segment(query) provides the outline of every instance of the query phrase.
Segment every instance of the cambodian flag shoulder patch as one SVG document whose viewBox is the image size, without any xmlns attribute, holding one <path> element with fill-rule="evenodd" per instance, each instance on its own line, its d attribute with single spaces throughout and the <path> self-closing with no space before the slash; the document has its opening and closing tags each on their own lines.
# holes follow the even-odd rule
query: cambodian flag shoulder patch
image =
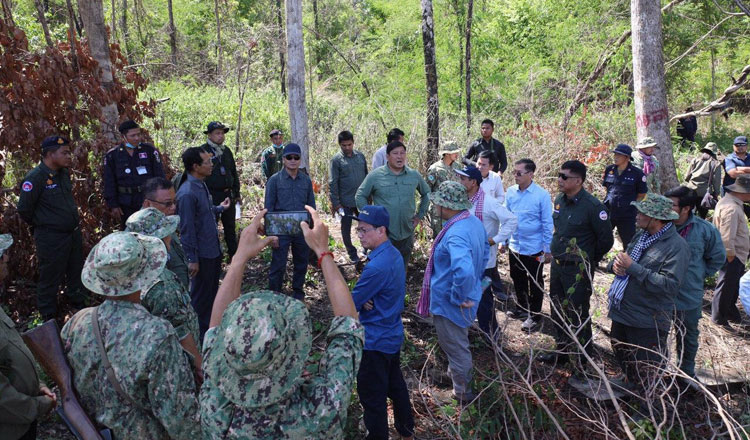
<svg viewBox="0 0 750 440">
<path fill-rule="evenodd" d="M 22 190 L 25 192 L 30 192 L 33 188 L 33 184 L 29 181 L 25 181 L 22 185 Z"/>
</svg>

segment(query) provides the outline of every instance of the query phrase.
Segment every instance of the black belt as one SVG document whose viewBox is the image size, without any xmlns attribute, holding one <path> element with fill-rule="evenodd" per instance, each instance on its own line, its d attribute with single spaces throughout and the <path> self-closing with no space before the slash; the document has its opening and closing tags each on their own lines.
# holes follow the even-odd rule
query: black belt
<svg viewBox="0 0 750 440">
<path fill-rule="evenodd" d="M 126 187 L 118 186 L 118 192 L 121 193 L 126 194 L 141 193 L 143 189 L 144 188 L 140 186 L 132 187 Z"/>
</svg>

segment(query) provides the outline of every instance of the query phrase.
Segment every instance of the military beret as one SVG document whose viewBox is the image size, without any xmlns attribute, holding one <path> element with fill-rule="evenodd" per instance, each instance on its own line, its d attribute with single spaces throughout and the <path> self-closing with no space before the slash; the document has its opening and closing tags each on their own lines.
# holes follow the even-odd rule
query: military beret
<svg viewBox="0 0 750 440">
<path fill-rule="evenodd" d="M 47 137 L 42 141 L 41 146 L 43 152 L 49 149 L 56 148 L 69 144 L 68 140 L 60 136 L 54 135 L 56 136 L 51 136 Z"/>
<path fill-rule="evenodd" d="M 128 130 L 136 128 L 140 128 L 140 127 L 135 121 L 131 120 L 126 120 L 119 125 L 118 130 L 121 134 L 125 134 Z"/>
</svg>

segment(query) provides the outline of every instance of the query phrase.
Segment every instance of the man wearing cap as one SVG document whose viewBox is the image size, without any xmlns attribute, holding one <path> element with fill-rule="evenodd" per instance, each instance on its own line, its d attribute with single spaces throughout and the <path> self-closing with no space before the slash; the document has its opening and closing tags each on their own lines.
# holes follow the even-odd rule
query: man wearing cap
<svg viewBox="0 0 750 440">
<path fill-rule="evenodd" d="M 350 216 L 357 214 L 355 194 L 368 172 L 365 155 L 354 149 L 354 137 L 352 133 L 346 130 L 338 133 L 338 141 L 341 151 L 335 154 L 330 162 L 329 185 L 329 190 L 332 212 L 343 212 L 341 220 L 341 234 L 346 249 L 352 262 L 360 264 L 360 259 L 356 248 L 351 242 L 351 229 L 352 221 Z"/>
<path fill-rule="evenodd" d="M 328 247 L 328 229 L 313 209 L 308 207 L 314 226 L 312 230 L 303 221 L 302 228 L 306 242 L 318 257 L 334 316 L 328 332 L 328 343 L 316 374 L 305 373 L 305 366 L 310 354 L 312 339 L 309 313 L 304 304 L 286 296 L 267 291 L 253 291 L 240 295 L 246 263 L 277 237 L 258 238 L 261 219 L 265 212 L 261 211 L 241 235 L 238 250 L 229 266 L 215 302 L 209 330 L 204 341 L 204 366 L 206 378 L 201 391 L 201 422 L 205 438 L 268 439 L 342 439 L 352 392 L 361 356 L 364 336 L 351 295 Z"/>
<path fill-rule="evenodd" d="M 78 210 L 73 195 L 69 169 L 72 164 L 70 145 L 65 138 L 58 136 L 49 136 L 42 143 L 42 158 L 40 163 L 25 176 L 20 186 L 20 193 L 17 210 L 22 219 L 32 227 L 36 249 L 39 272 L 39 278 L 37 284 L 37 307 L 44 320 L 54 319 L 57 314 L 57 294 L 61 284 L 65 283 L 67 296 L 73 308 L 78 309 L 85 307 L 88 297 L 80 279 L 80 272 L 83 266 L 83 252 Z"/>
<path fill-rule="evenodd" d="M 385 165 L 387 162 L 387 147 L 391 142 L 395 141 L 404 142 L 405 133 L 398 128 L 392 128 L 387 135 L 387 139 L 386 143 L 379 148 L 373 155 L 371 161 L 372 166 L 371 167 L 372 170 Z"/>
<path fill-rule="evenodd" d="M 471 402 L 476 396 L 469 387 L 472 374 L 472 357 L 469 349 L 468 328 L 474 321 L 482 294 L 481 279 L 489 258 L 489 243 L 481 221 L 469 212 L 472 207 L 464 187 L 458 182 L 446 181 L 429 198 L 439 207 L 438 211 L 446 222 L 433 243 L 416 311 L 423 316 L 432 315 L 440 346 L 448 358 L 449 374 L 452 379 L 454 396 L 462 405 Z"/>
<path fill-rule="evenodd" d="M 357 191 L 355 198 L 358 210 L 370 203 L 385 207 L 390 216 L 390 224 L 388 230 L 390 241 L 401 253 L 406 271 L 412 253 L 414 240 L 414 229 L 425 215 L 429 204 L 429 187 L 420 174 L 406 165 L 406 147 L 400 141 L 392 141 L 387 148 L 387 165 L 375 169 L 367 176 Z M 416 209 L 415 192 L 420 194 L 420 208 Z"/>
<path fill-rule="evenodd" d="M 443 143 L 442 148 L 438 153 L 441 159 L 432 164 L 428 169 L 426 178 L 425 179 L 429 187 L 431 192 L 434 192 L 442 182 L 450 180 L 457 181 L 457 176 L 454 171 L 462 168 L 460 163 L 456 161 L 460 150 L 458 144 L 452 141 Z M 433 239 L 441 231 L 443 221 L 438 215 L 434 205 L 430 206 L 430 222 L 433 233 Z"/>
<path fill-rule="evenodd" d="M 684 274 L 682 283 L 675 300 L 675 315 L 674 324 L 676 336 L 677 358 L 681 370 L 690 377 L 695 377 L 695 358 L 698 348 L 698 338 L 699 334 L 698 323 L 701 317 L 704 292 L 704 280 L 717 272 L 725 262 L 726 255 L 719 231 L 710 223 L 691 214 L 695 204 L 699 199 L 694 191 L 686 186 L 679 186 L 666 192 L 664 196 L 672 200 L 672 209 L 680 216 L 673 221 L 679 235 L 685 239 L 691 250 L 688 268 Z"/>
<path fill-rule="evenodd" d="M 284 147 L 283 154 L 283 168 L 269 179 L 266 185 L 264 207 L 268 212 L 291 211 L 304 211 L 306 205 L 315 208 L 315 199 L 311 179 L 307 174 L 299 171 L 301 156 L 301 147 L 293 142 Z M 278 244 L 272 251 L 272 258 L 269 273 L 269 289 L 276 292 L 281 292 L 285 274 L 289 250 L 291 245 L 293 268 L 292 288 L 294 298 L 303 301 L 304 297 L 304 283 L 307 270 L 309 254 L 309 248 L 302 235 L 287 235 L 279 237 Z"/>
<path fill-rule="evenodd" d="M 146 290 L 141 292 L 141 304 L 154 315 L 165 319 L 173 326 L 182 347 L 191 355 L 196 372 L 196 377 L 201 378 L 201 364 L 199 327 L 197 315 L 190 302 L 189 290 L 184 287 L 174 273 L 166 267 L 159 275 L 158 281 Z M 169 252 L 171 245 L 171 238 L 179 225 L 180 219 L 177 215 L 166 216 L 154 208 L 143 208 L 132 215 L 126 222 L 126 231 L 133 232 L 161 239 Z"/>
<path fill-rule="evenodd" d="M 566 363 L 572 353 L 580 362 L 585 363 L 583 356 L 577 355 L 578 347 L 571 337 L 570 332 L 579 334 L 578 340 L 588 353 L 593 353 L 591 323 L 589 319 L 590 299 L 592 292 L 591 282 L 598 263 L 611 248 L 614 242 L 611 225 L 607 211 L 601 202 L 583 188 L 587 170 L 584 164 L 576 160 L 570 160 L 562 164 L 557 181 L 560 192 L 553 203 L 553 215 L 554 231 L 550 248 L 552 256 L 552 262 L 550 270 L 550 295 L 552 302 L 551 316 L 556 328 L 555 340 L 556 344 L 556 351 L 545 353 L 538 357 L 543 362 L 553 362 Z"/>
<path fill-rule="evenodd" d="M 615 357 L 630 383 L 642 386 L 649 383 L 647 378 L 659 374 L 659 368 L 646 368 L 660 365 L 668 359 L 666 343 L 675 309 L 675 303 L 691 257 L 690 246 L 679 234 L 672 222 L 680 217 L 672 208 L 672 199 L 659 195 L 650 193 L 641 201 L 630 202 L 639 210 L 636 219 L 639 231 L 629 245 L 626 252 L 618 254 L 607 268 L 616 275 L 608 291 L 609 305 L 609 317 L 612 321 L 610 336 Z"/>
<path fill-rule="evenodd" d="M 84 309 L 72 317 L 62 329 L 61 337 L 82 407 L 89 414 L 93 414 L 98 422 L 112 430 L 114 439 L 193 439 L 201 436 L 196 386 L 186 357 L 173 327 L 165 320 L 151 314 L 140 304 L 142 292 L 158 280 L 167 260 L 167 251 L 162 241 L 156 238 L 128 232 L 115 232 L 102 239 L 91 251 L 86 261 L 81 277 L 87 288 L 104 297 L 104 302 L 98 307 Z"/>
<path fill-rule="evenodd" d="M 0 375 L 0 415 L 0 431 L 3 439 L 16 440 L 36 440 L 36 430 L 37 420 L 45 415 L 56 406 L 56 394 L 40 382 L 32 353 L 29 351 L 15 327 L 13 320 L 5 313 L 4 309 L 0 307 Z M 1 234 L 0 239 L 0 283 L 8 276 L 8 248 L 14 243 L 11 234 Z"/>
<path fill-rule="evenodd" d="M 658 160 L 653 153 L 656 148 L 659 148 L 657 143 L 650 137 L 645 137 L 639 141 L 636 147 L 636 152 L 632 153 L 632 160 L 634 166 L 642 170 L 647 180 L 648 192 L 652 192 L 657 194 L 661 194 L 660 183 L 658 174 L 659 164 Z"/>
<path fill-rule="evenodd" d="M 364 207 L 354 219 L 360 223 L 356 230 L 363 247 L 371 251 L 368 255 L 368 262 L 352 292 L 353 301 L 365 330 L 365 343 L 357 379 L 357 390 L 364 412 L 364 422 L 370 439 L 388 439 L 387 397 L 391 399 L 394 412 L 395 428 L 402 438 L 410 438 L 414 431 L 414 421 L 407 387 L 400 368 L 400 353 L 404 332 L 401 316 L 404 306 L 406 276 L 398 250 L 388 240 L 387 229 L 390 221 L 388 211 L 383 206 L 369 205 Z"/>
<path fill-rule="evenodd" d="M 236 250 L 237 242 L 235 219 L 236 210 L 235 204 L 240 202 L 240 181 L 233 155 L 230 149 L 224 145 L 225 134 L 231 129 L 220 122 L 210 122 L 205 133 L 208 137 L 207 142 L 200 147 L 212 154 L 213 169 L 212 174 L 204 180 L 211 195 L 213 204 L 218 205 L 228 197 L 231 205 L 216 217 L 221 220 L 228 254 L 230 258 Z"/>
<path fill-rule="evenodd" d="M 733 142 L 733 153 L 727 155 L 723 162 L 725 173 L 722 187 L 726 187 L 734 183 L 737 177 L 741 175 L 750 174 L 750 156 L 747 152 L 747 136 L 737 136 Z M 745 204 L 744 209 L 745 215 L 750 216 L 750 205 Z"/>
<path fill-rule="evenodd" d="M 750 234 L 747 224 L 747 218 L 743 210 L 743 204 L 750 202 L 750 177 L 739 174 L 732 185 L 725 187 L 726 192 L 716 205 L 712 221 L 719 231 L 726 251 L 726 261 L 719 273 L 712 303 L 712 321 L 716 324 L 730 330 L 729 321 L 737 323 L 741 322 L 741 315 L 736 305 L 739 290 L 739 281 L 745 271 L 745 267 L 750 249 Z"/>
<path fill-rule="evenodd" d="M 609 216 L 613 227 L 617 229 L 625 251 L 635 232 L 635 223 L 636 209 L 630 202 L 642 199 L 648 191 L 647 178 L 642 171 L 631 163 L 632 147 L 619 143 L 613 151 L 614 163 L 606 167 L 602 183 L 607 190 L 607 194 L 604 203 L 609 210 Z"/>
<path fill-rule="evenodd" d="M 721 165 L 717 158 L 718 147 L 716 143 L 712 142 L 708 142 L 701 150 L 701 156 L 695 158 L 691 160 L 689 167 L 685 176 L 685 186 L 696 191 L 699 203 L 708 194 L 715 202 L 718 201 L 721 190 Z M 705 219 L 709 209 L 700 203 L 696 206 L 696 211 L 700 217 Z"/>
<path fill-rule="evenodd" d="M 493 165 L 493 171 L 502 174 L 507 169 L 507 158 L 504 144 L 492 136 L 494 132 L 494 122 L 489 119 L 484 119 L 481 123 L 481 137 L 475 140 L 470 146 L 463 160 L 464 165 L 477 166 L 475 161 L 483 150 L 492 152 L 494 156 Z"/>
<path fill-rule="evenodd" d="M 490 151 L 486 150 L 479 153 L 476 163 L 477 163 L 476 167 L 478 168 L 482 176 L 482 182 L 481 187 L 484 192 L 497 199 L 502 204 L 505 200 L 505 192 L 501 175 L 492 170 L 494 163 L 494 154 Z"/>
<path fill-rule="evenodd" d="M 263 173 L 267 180 L 283 167 L 282 160 L 282 154 L 284 146 L 283 143 L 283 134 L 281 130 L 273 129 L 269 134 L 272 144 L 263 151 L 261 155 L 261 166 Z"/>
<path fill-rule="evenodd" d="M 131 120 L 128 120 L 119 125 L 119 131 L 122 136 L 123 142 L 106 153 L 103 162 L 103 170 L 104 183 L 103 196 L 114 220 L 120 223 L 120 228 L 124 229 L 127 218 L 140 208 L 143 202 L 143 186 L 150 177 L 165 177 L 159 152 L 153 145 L 142 142 L 141 130 L 138 124 Z"/>
<path fill-rule="evenodd" d="M 493 289 L 502 292 L 502 283 L 497 268 L 497 253 L 499 244 L 507 242 L 515 231 L 518 225 L 516 216 L 512 213 L 497 200 L 483 191 L 480 187 L 482 181 L 481 172 L 475 167 L 468 167 L 454 172 L 460 176 L 460 182 L 466 190 L 471 204 L 470 213 L 478 218 L 483 224 L 489 246 L 489 257 L 482 276 L 492 281 L 483 290 L 477 313 L 477 319 L 481 330 L 490 335 L 494 335 L 498 327 L 495 312 Z"/>
<path fill-rule="evenodd" d="M 216 215 L 220 214 L 230 206 L 229 196 L 219 205 L 213 205 L 209 191 L 204 181 L 212 173 L 213 165 L 211 154 L 200 147 L 190 147 L 182 155 L 186 180 L 177 193 L 181 240 L 188 264 L 188 273 L 191 279 L 190 292 L 192 305 L 199 318 L 200 340 L 208 327 L 212 305 L 217 291 L 221 269 L 222 254 L 218 234 Z"/>
</svg>

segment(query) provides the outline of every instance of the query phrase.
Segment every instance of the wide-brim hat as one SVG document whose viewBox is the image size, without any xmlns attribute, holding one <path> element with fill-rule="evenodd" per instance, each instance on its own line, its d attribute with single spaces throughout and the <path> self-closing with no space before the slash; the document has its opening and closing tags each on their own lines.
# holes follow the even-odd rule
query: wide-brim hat
<svg viewBox="0 0 750 440">
<path fill-rule="evenodd" d="M 215 349 L 204 360 L 204 369 L 211 383 L 231 402 L 244 408 L 267 406 L 280 401 L 293 392 L 302 381 L 301 376 L 312 345 L 308 310 L 301 301 L 269 291 L 254 291 L 246 294 L 233 301 L 224 312 L 222 320 L 216 331 Z"/>
<path fill-rule="evenodd" d="M 179 225 L 180 217 L 177 215 L 166 216 L 156 208 L 148 207 L 135 212 L 126 220 L 126 231 L 133 232 L 162 239 L 174 233 Z"/>
<path fill-rule="evenodd" d="M 645 137 L 640 140 L 636 146 L 636 149 L 640 149 L 653 147 L 658 148 L 658 143 L 651 137 Z"/>
<path fill-rule="evenodd" d="M 165 266 L 168 258 L 167 250 L 161 239 L 131 232 L 115 232 L 105 237 L 92 249 L 87 258 L 82 271 L 81 279 L 85 287 L 99 295 L 116 297 L 123 296 L 148 289 L 157 281 Z"/>
<path fill-rule="evenodd" d="M 441 146 L 441 148 L 438 153 L 438 156 L 441 157 L 445 154 L 455 154 L 460 153 L 461 149 L 459 145 L 454 141 L 445 141 Z"/>
<path fill-rule="evenodd" d="M 717 156 L 718 150 L 718 145 L 714 142 L 709 142 L 699 151 L 704 152 L 706 152 L 710 154 L 715 157 Z"/>
<path fill-rule="evenodd" d="M 729 191 L 737 193 L 750 193 L 750 177 L 742 176 L 742 175 L 737 177 L 734 183 L 725 187 Z"/>
<path fill-rule="evenodd" d="M 0 234 L 0 255 L 2 255 L 13 243 L 13 238 L 11 234 Z"/>
<path fill-rule="evenodd" d="M 664 196 L 652 193 L 647 193 L 645 197 L 640 201 L 634 201 L 629 204 L 635 206 L 637 210 L 643 214 L 656 219 L 667 221 L 675 220 L 679 218 L 678 214 L 672 210 L 672 200 Z"/>
<path fill-rule="evenodd" d="M 630 159 L 633 150 L 631 149 L 633 148 L 626 144 L 618 144 L 612 151 L 612 153 L 619 154 L 625 156 L 626 156 Z"/>
<path fill-rule="evenodd" d="M 231 129 L 225 125 L 221 122 L 215 121 L 213 121 L 208 124 L 207 128 L 204 132 L 204 134 L 208 134 L 217 129 L 222 129 L 226 134 Z"/>
<path fill-rule="evenodd" d="M 435 205 L 450 209 L 459 211 L 469 209 L 472 207 L 471 203 L 468 198 L 466 190 L 459 182 L 451 181 L 445 181 L 438 187 L 437 191 L 430 193 L 430 201 Z"/>
</svg>

